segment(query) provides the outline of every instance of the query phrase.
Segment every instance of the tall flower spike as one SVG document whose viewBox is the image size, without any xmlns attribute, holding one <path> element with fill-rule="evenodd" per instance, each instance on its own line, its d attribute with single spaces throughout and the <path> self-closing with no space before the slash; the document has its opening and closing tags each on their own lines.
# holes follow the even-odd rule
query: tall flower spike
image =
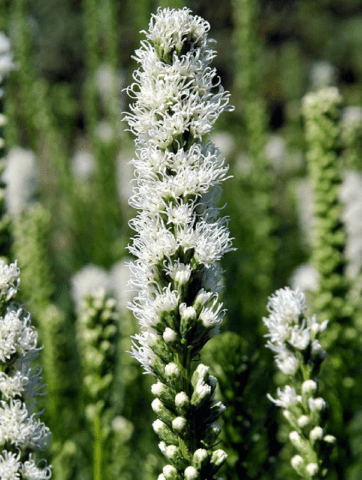
<svg viewBox="0 0 362 480">
<path fill-rule="evenodd" d="M 284 385 L 284 390 L 277 388 L 277 399 L 268 394 L 268 398 L 283 410 L 283 414 L 291 427 L 289 439 L 298 453 L 291 460 L 292 467 L 303 479 L 307 480 L 323 478 L 327 471 L 331 451 L 335 442 L 335 437 L 326 434 L 324 426 L 326 403 L 318 394 L 318 385 L 316 381 L 325 353 L 318 340 L 319 334 L 327 328 L 328 320 L 318 323 L 315 315 L 309 318 L 305 317 L 306 302 L 304 294 L 298 290 L 292 290 L 288 287 L 279 290 L 269 298 L 268 309 L 270 317 L 262 319 L 270 332 L 265 336 L 269 338 L 267 345 L 275 354 L 275 359 L 277 366 L 282 373 L 289 376 L 289 384 Z"/>
<path fill-rule="evenodd" d="M 37 417 L 33 412 L 34 406 L 34 398 L 42 387 L 42 381 L 39 369 L 31 368 L 31 361 L 38 356 L 37 339 L 37 333 L 31 324 L 30 315 L 20 305 L 9 301 L 16 295 L 19 282 L 19 270 L 15 262 L 8 267 L 0 258 L 0 285 L 1 289 L 0 306 L 0 362 L 1 366 L 0 381 L 0 479 L 9 479 L 22 478 L 32 480 L 45 480 L 51 478 L 51 466 L 41 466 L 35 461 L 34 452 L 44 450 L 50 440 L 50 431 Z"/>
<path fill-rule="evenodd" d="M 314 297 L 314 308 L 330 319 L 330 326 L 324 340 L 328 346 L 344 343 L 344 347 L 350 341 L 346 337 L 347 326 L 351 325 L 351 318 L 352 312 L 346 298 L 349 287 L 345 274 L 346 261 L 345 257 L 346 233 L 341 219 L 343 207 L 339 199 L 339 191 L 342 180 L 343 163 L 341 154 L 340 115 L 342 99 L 338 89 L 334 87 L 329 87 L 316 92 L 309 93 L 303 98 L 302 110 L 305 121 L 305 134 L 307 146 L 307 154 L 308 168 L 314 199 L 313 203 L 314 217 L 312 256 L 311 262 L 317 269 L 319 276 L 319 288 Z"/>
<path fill-rule="evenodd" d="M 132 274 L 130 285 L 138 292 L 130 306 L 141 326 L 142 332 L 135 336 L 132 354 L 142 365 L 147 373 L 154 375 L 158 381 L 151 389 L 156 398 L 151 407 L 159 417 L 152 426 L 161 439 L 160 447 L 170 464 L 164 467 L 159 479 L 216 479 L 215 475 L 226 459 L 226 454 L 220 450 L 212 451 L 219 429 L 215 428 L 215 423 L 225 406 L 212 400 L 217 380 L 209 374 L 208 367 L 201 364 L 195 370 L 193 366 L 203 345 L 219 331 L 224 314 L 218 293 L 221 287 L 221 270 L 218 263 L 223 254 L 231 249 L 231 240 L 227 226 L 227 218 L 219 218 L 219 209 L 216 205 L 221 184 L 227 177 L 228 167 L 213 142 L 202 142 L 221 112 L 229 109 L 229 94 L 223 90 L 214 68 L 208 66 L 215 55 L 207 35 L 210 25 L 185 7 L 180 10 L 160 9 L 151 19 L 146 39 L 134 57 L 142 65 L 134 74 L 135 83 L 128 88 L 129 95 L 136 100 L 125 118 L 136 137 L 136 157 L 132 162 L 135 168 L 136 184 L 129 204 L 138 210 L 138 216 L 130 223 L 136 234 L 129 249 L 137 258 L 130 266 Z"/>
</svg>

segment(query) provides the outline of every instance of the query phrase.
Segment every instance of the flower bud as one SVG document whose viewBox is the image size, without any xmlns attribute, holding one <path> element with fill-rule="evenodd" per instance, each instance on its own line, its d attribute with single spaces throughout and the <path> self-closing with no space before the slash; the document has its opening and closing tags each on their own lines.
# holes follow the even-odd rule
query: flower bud
<svg viewBox="0 0 362 480">
<path fill-rule="evenodd" d="M 211 386 L 210 386 L 205 383 L 201 381 L 196 386 L 192 395 L 191 400 L 191 404 L 197 406 L 197 407 L 201 405 L 205 400 L 210 399 L 212 392 Z"/>
<path fill-rule="evenodd" d="M 219 449 L 212 452 L 210 463 L 214 467 L 213 472 L 214 473 L 219 470 L 226 460 L 228 455 L 223 450 Z"/>
<path fill-rule="evenodd" d="M 210 445 L 210 446 L 214 444 L 217 438 L 221 431 L 221 427 L 219 423 L 215 422 L 214 422 L 206 429 L 205 434 L 204 440 L 206 444 L 206 445 Z"/>
<path fill-rule="evenodd" d="M 185 392 L 179 392 L 175 397 L 175 404 L 177 411 L 177 412 L 182 414 L 186 412 L 188 409 L 190 404 L 190 400 L 188 396 L 187 396 Z"/>
<path fill-rule="evenodd" d="M 162 383 L 158 381 L 158 382 L 152 385 L 151 387 L 151 391 L 155 396 L 160 397 L 167 389 L 167 387 Z"/>
<path fill-rule="evenodd" d="M 167 409 L 159 398 L 155 398 L 151 404 L 151 406 L 154 412 L 159 416 L 162 421 L 168 425 L 171 425 L 173 418 L 174 420 L 174 415 Z"/>
<path fill-rule="evenodd" d="M 163 335 L 163 339 L 168 343 L 175 342 L 173 341 L 177 340 L 177 336 L 175 331 L 168 327 L 167 327 L 164 332 Z"/>
<path fill-rule="evenodd" d="M 317 426 L 313 428 L 310 433 L 310 439 L 313 443 L 314 442 L 317 440 L 322 439 L 323 435 L 323 429 L 319 426 Z"/>
<path fill-rule="evenodd" d="M 182 432 L 184 429 L 187 423 L 185 418 L 183 417 L 177 417 L 173 419 L 172 423 L 172 427 L 175 431 L 180 432 Z"/>
<path fill-rule="evenodd" d="M 307 473 L 312 476 L 316 475 L 319 469 L 318 465 L 315 463 L 309 463 L 308 465 L 307 463 L 306 469 Z"/>
<path fill-rule="evenodd" d="M 166 479 L 167 480 L 178 480 L 181 478 L 178 473 L 177 469 L 171 465 L 166 465 L 163 469 L 163 474 Z"/>
<path fill-rule="evenodd" d="M 302 387 L 302 393 L 305 394 L 310 394 L 315 392 L 317 388 L 317 385 L 315 381 L 313 380 L 307 380 L 303 382 Z"/>
<path fill-rule="evenodd" d="M 310 418 L 308 416 L 304 415 L 300 416 L 297 421 L 299 427 L 301 427 L 302 428 L 310 423 Z"/>
<path fill-rule="evenodd" d="M 301 438 L 298 432 L 296 431 L 292 431 L 291 433 L 290 431 L 289 438 L 290 440 L 297 448 L 300 447 L 301 442 Z"/>
<path fill-rule="evenodd" d="M 165 372 L 166 376 L 170 377 L 171 379 L 175 379 L 179 377 L 180 375 L 180 371 L 178 367 L 175 363 L 171 362 L 165 366 Z"/>
<path fill-rule="evenodd" d="M 165 443 L 170 444 L 178 444 L 178 436 L 173 433 L 167 426 L 164 422 L 159 419 L 157 419 L 152 425 L 154 430 L 156 433 Z"/>
<path fill-rule="evenodd" d="M 208 462 L 209 456 L 208 452 L 204 449 L 199 449 L 194 452 L 194 453 L 192 462 L 195 467 L 199 471 L 203 469 Z"/>
<path fill-rule="evenodd" d="M 209 367 L 204 365 L 205 364 L 199 364 L 192 376 L 191 382 L 194 387 L 196 386 L 196 385 L 200 380 L 207 381 L 209 377 Z"/>
<path fill-rule="evenodd" d="M 161 382 L 159 380 L 158 382 L 152 385 L 151 388 L 152 393 L 156 396 L 161 399 L 161 400 L 165 405 L 169 406 L 173 405 L 174 401 L 174 393 L 172 389 Z"/>
<path fill-rule="evenodd" d="M 186 468 L 184 472 L 184 476 L 185 480 L 195 480 L 199 479 L 199 475 L 197 470 L 192 466 L 190 466 Z"/>
<path fill-rule="evenodd" d="M 320 397 L 319 397 L 315 399 L 313 398 L 309 398 L 308 401 L 309 407 L 311 411 L 320 411 L 326 407 L 326 403 L 324 399 Z"/>
<path fill-rule="evenodd" d="M 187 307 L 186 304 L 181 304 L 179 308 L 181 321 L 180 319 L 180 332 L 182 337 L 187 337 L 189 332 L 192 330 L 195 325 L 195 321 L 197 317 L 197 315 L 195 310 L 192 306 Z"/>
<path fill-rule="evenodd" d="M 336 442 L 336 437 L 333 436 L 328 434 L 323 437 L 323 440 L 327 443 L 331 444 L 335 444 Z"/>
<path fill-rule="evenodd" d="M 299 455 L 296 455 L 292 457 L 291 461 L 291 465 L 294 470 L 299 474 L 301 475 L 303 474 L 304 466 L 304 462 L 303 458 Z"/>
</svg>

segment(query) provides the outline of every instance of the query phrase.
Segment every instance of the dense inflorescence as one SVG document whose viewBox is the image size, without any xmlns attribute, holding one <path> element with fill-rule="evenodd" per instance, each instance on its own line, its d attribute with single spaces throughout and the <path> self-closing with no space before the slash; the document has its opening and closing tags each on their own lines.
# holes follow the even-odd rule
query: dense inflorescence
<svg viewBox="0 0 362 480">
<path fill-rule="evenodd" d="M 227 177 L 228 168 L 219 151 L 211 141 L 202 142 L 221 112 L 228 109 L 229 95 L 223 90 L 214 68 L 208 66 L 215 55 L 207 35 L 209 24 L 200 17 L 191 15 L 190 9 L 179 10 L 159 9 L 150 22 L 147 38 L 134 57 L 142 65 L 134 74 L 135 83 L 128 88 L 128 93 L 135 101 L 125 118 L 136 137 L 136 157 L 132 162 L 135 169 L 136 185 L 129 203 L 138 211 L 137 217 L 130 222 L 136 233 L 129 250 L 137 258 L 130 266 L 132 274 L 130 285 L 138 292 L 130 307 L 141 326 L 141 333 L 134 336 L 133 356 L 142 364 L 146 372 L 159 379 L 152 389 L 155 399 L 151 406 L 159 417 L 152 426 L 161 439 L 160 448 L 170 462 L 158 479 L 213 479 L 227 456 L 222 450 L 211 451 L 221 427 L 216 421 L 225 406 L 213 400 L 216 380 L 202 363 L 194 367 L 201 349 L 207 341 L 219 331 L 224 313 L 219 297 L 222 271 L 218 263 L 224 253 L 231 250 L 231 240 L 227 226 L 227 219 L 220 217 L 217 205 L 221 184 Z"/>
</svg>

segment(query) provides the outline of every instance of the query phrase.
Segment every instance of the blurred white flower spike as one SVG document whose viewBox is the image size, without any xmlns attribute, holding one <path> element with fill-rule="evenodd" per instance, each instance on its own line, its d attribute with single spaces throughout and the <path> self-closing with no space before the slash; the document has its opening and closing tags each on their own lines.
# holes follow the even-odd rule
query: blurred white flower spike
<svg viewBox="0 0 362 480">
<path fill-rule="evenodd" d="M 1 365 L 0 386 L 0 479 L 27 479 L 45 480 L 51 478 L 51 467 L 37 464 L 34 453 L 43 450 L 47 447 L 51 435 L 49 430 L 33 411 L 35 396 L 41 394 L 40 390 L 43 388 L 40 368 L 31 368 L 31 363 L 38 355 L 39 348 L 37 346 L 38 335 L 31 323 L 30 314 L 18 304 L 10 301 L 15 297 L 19 283 L 19 271 L 16 262 L 8 266 L 0 258 L 0 361 Z"/>
<path fill-rule="evenodd" d="M 210 133 L 220 112 L 233 110 L 229 105 L 229 93 L 224 91 L 215 69 L 208 66 L 215 55 L 207 34 L 211 25 L 185 7 L 180 10 L 160 9 L 152 17 L 146 37 L 134 56 L 141 66 L 134 74 L 135 83 L 128 88 L 128 94 L 135 100 L 125 118 L 136 137 L 136 158 L 131 161 L 135 169 L 136 184 L 129 202 L 139 213 L 129 224 L 137 232 L 129 249 L 137 259 L 130 264 L 131 272 L 130 285 L 137 293 L 130 307 L 141 326 L 141 334 L 134 336 L 133 356 L 143 365 L 145 371 L 159 378 L 164 388 L 152 389 L 160 400 L 151 404 L 160 418 L 154 425 L 155 430 L 167 447 L 178 445 L 178 437 L 188 446 L 183 454 L 184 460 L 165 467 L 160 478 L 206 478 L 211 480 L 226 459 L 226 455 L 216 456 L 209 452 L 201 470 L 192 461 L 193 452 L 199 448 L 212 448 L 202 437 L 209 434 L 215 419 L 211 414 L 211 421 L 201 419 L 210 418 L 200 411 L 212 407 L 216 380 L 205 371 L 205 375 L 192 383 L 195 359 L 206 342 L 219 331 L 224 313 L 219 298 L 222 271 L 218 262 L 224 254 L 232 249 L 227 219 L 219 216 L 220 210 L 217 206 L 221 183 L 227 179 L 228 166 L 211 140 L 203 143 L 203 137 Z M 187 396 L 186 406 L 170 409 L 162 404 L 165 388 L 172 397 Z M 214 407 L 219 415 L 223 409 Z"/>
<path fill-rule="evenodd" d="M 13 57 L 11 50 L 11 44 L 9 39 L 4 33 L 0 31 L 0 84 L 4 77 L 9 74 L 10 71 L 14 68 Z"/>
</svg>

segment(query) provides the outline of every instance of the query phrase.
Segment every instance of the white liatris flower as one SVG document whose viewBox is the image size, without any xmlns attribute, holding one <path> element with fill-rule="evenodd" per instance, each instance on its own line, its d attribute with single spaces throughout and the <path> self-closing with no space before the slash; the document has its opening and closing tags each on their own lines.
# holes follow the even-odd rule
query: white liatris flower
<svg viewBox="0 0 362 480">
<path fill-rule="evenodd" d="M 0 306 L 0 362 L 2 366 L 0 376 L 0 479 L 18 479 L 18 478 L 43 480 L 51 478 L 51 469 L 48 465 L 40 467 L 35 461 L 34 452 L 44 450 L 50 441 L 50 431 L 33 411 L 34 405 L 34 398 L 42 388 L 41 370 L 32 368 L 30 362 L 38 356 L 37 340 L 38 336 L 36 330 L 31 324 L 30 315 L 21 306 L 10 301 L 16 294 L 19 283 L 19 270 L 15 262 L 8 266 L 0 258 L 0 283 L 1 287 Z"/>
<path fill-rule="evenodd" d="M 298 453 L 291 460 L 291 465 L 299 475 L 307 480 L 326 467 L 333 443 L 328 444 L 324 437 L 323 425 L 326 416 L 322 413 L 326 407 L 324 399 L 318 396 L 318 385 L 315 379 L 319 372 L 325 353 L 320 344 L 318 338 L 319 334 L 326 329 L 328 321 L 318 323 L 315 315 L 309 318 L 305 317 L 306 303 L 304 294 L 299 290 L 293 290 L 287 287 L 279 290 L 269 298 L 268 306 L 269 317 L 262 320 L 270 332 L 265 335 L 269 338 L 267 345 L 275 354 L 276 365 L 284 374 L 290 376 L 293 387 L 286 383 L 283 390 L 278 387 L 276 399 L 269 394 L 268 398 L 276 405 L 283 409 L 283 415 L 292 428 L 288 438 L 294 446 Z"/>
<path fill-rule="evenodd" d="M 156 432 L 167 446 L 178 445 L 180 436 L 188 448 L 181 453 L 190 466 L 185 471 L 186 478 L 197 478 L 199 472 L 191 462 L 194 450 L 213 446 L 202 439 L 213 427 L 217 410 L 212 400 L 215 388 L 215 379 L 209 375 L 207 368 L 193 372 L 192 366 L 199 352 L 206 342 L 218 332 L 224 313 L 219 298 L 222 271 L 218 263 L 225 252 L 231 250 L 231 240 L 227 226 L 227 219 L 219 217 L 219 209 L 216 205 L 221 184 L 227 177 L 228 167 L 213 143 L 209 141 L 203 142 L 203 137 L 210 132 L 220 113 L 228 108 L 229 96 L 220 85 L 214 68 L 208 66 L 215 55 L 208 37 L 209 24 L 186 8 L 180 10 L 160 9 L 151 19 L 146 39 L 134 57 L 141 65 L 134 75 L 135 83 L 128 88 L 128 93 L 135 101 L 125 118 L 136 137 L 136 158 L 131 161 L 135 169 L 136 184 L 129 202 L 138 212 L 138 216 L 129 223 L 136 233 L 129 250 L 138 259 L 130 265 L 131 272 L 130 285 L 137 293 L 130 307 L 142 328 L 141 334 L 136 335 L 132 353 L 148 373 L 158 377 L 159 381 L 152 390 L 160 401 L 154 404 L 160 418 L 153 425 Z M 225 454 L 212 457 L 211 452 L 205 472 L 211 480 L 226 458 Z M 174 461 L 173 468 L 163 469 L 164 478 L 184 478 L 183 462 Z M 169 404 L 164 404 L 165 398 L 171 395 L 175 404 L 175 410 L 169 410 Z M 213 413 L 209 415 L 200 412 L 213 407 Z M 190 397 L 183 393 L 187 384 Z"/>
<path fill-rule="evenodd" d="M 5 262 L 0 262 L 0 301 L 5 301 L 7 302 L 11 300 L 11 298 L 15 297 L 20 282 L 19 275 L 19 270 L 16 260 L 13 264 L 9 265 L 5 264 Z"/>
</svg>

